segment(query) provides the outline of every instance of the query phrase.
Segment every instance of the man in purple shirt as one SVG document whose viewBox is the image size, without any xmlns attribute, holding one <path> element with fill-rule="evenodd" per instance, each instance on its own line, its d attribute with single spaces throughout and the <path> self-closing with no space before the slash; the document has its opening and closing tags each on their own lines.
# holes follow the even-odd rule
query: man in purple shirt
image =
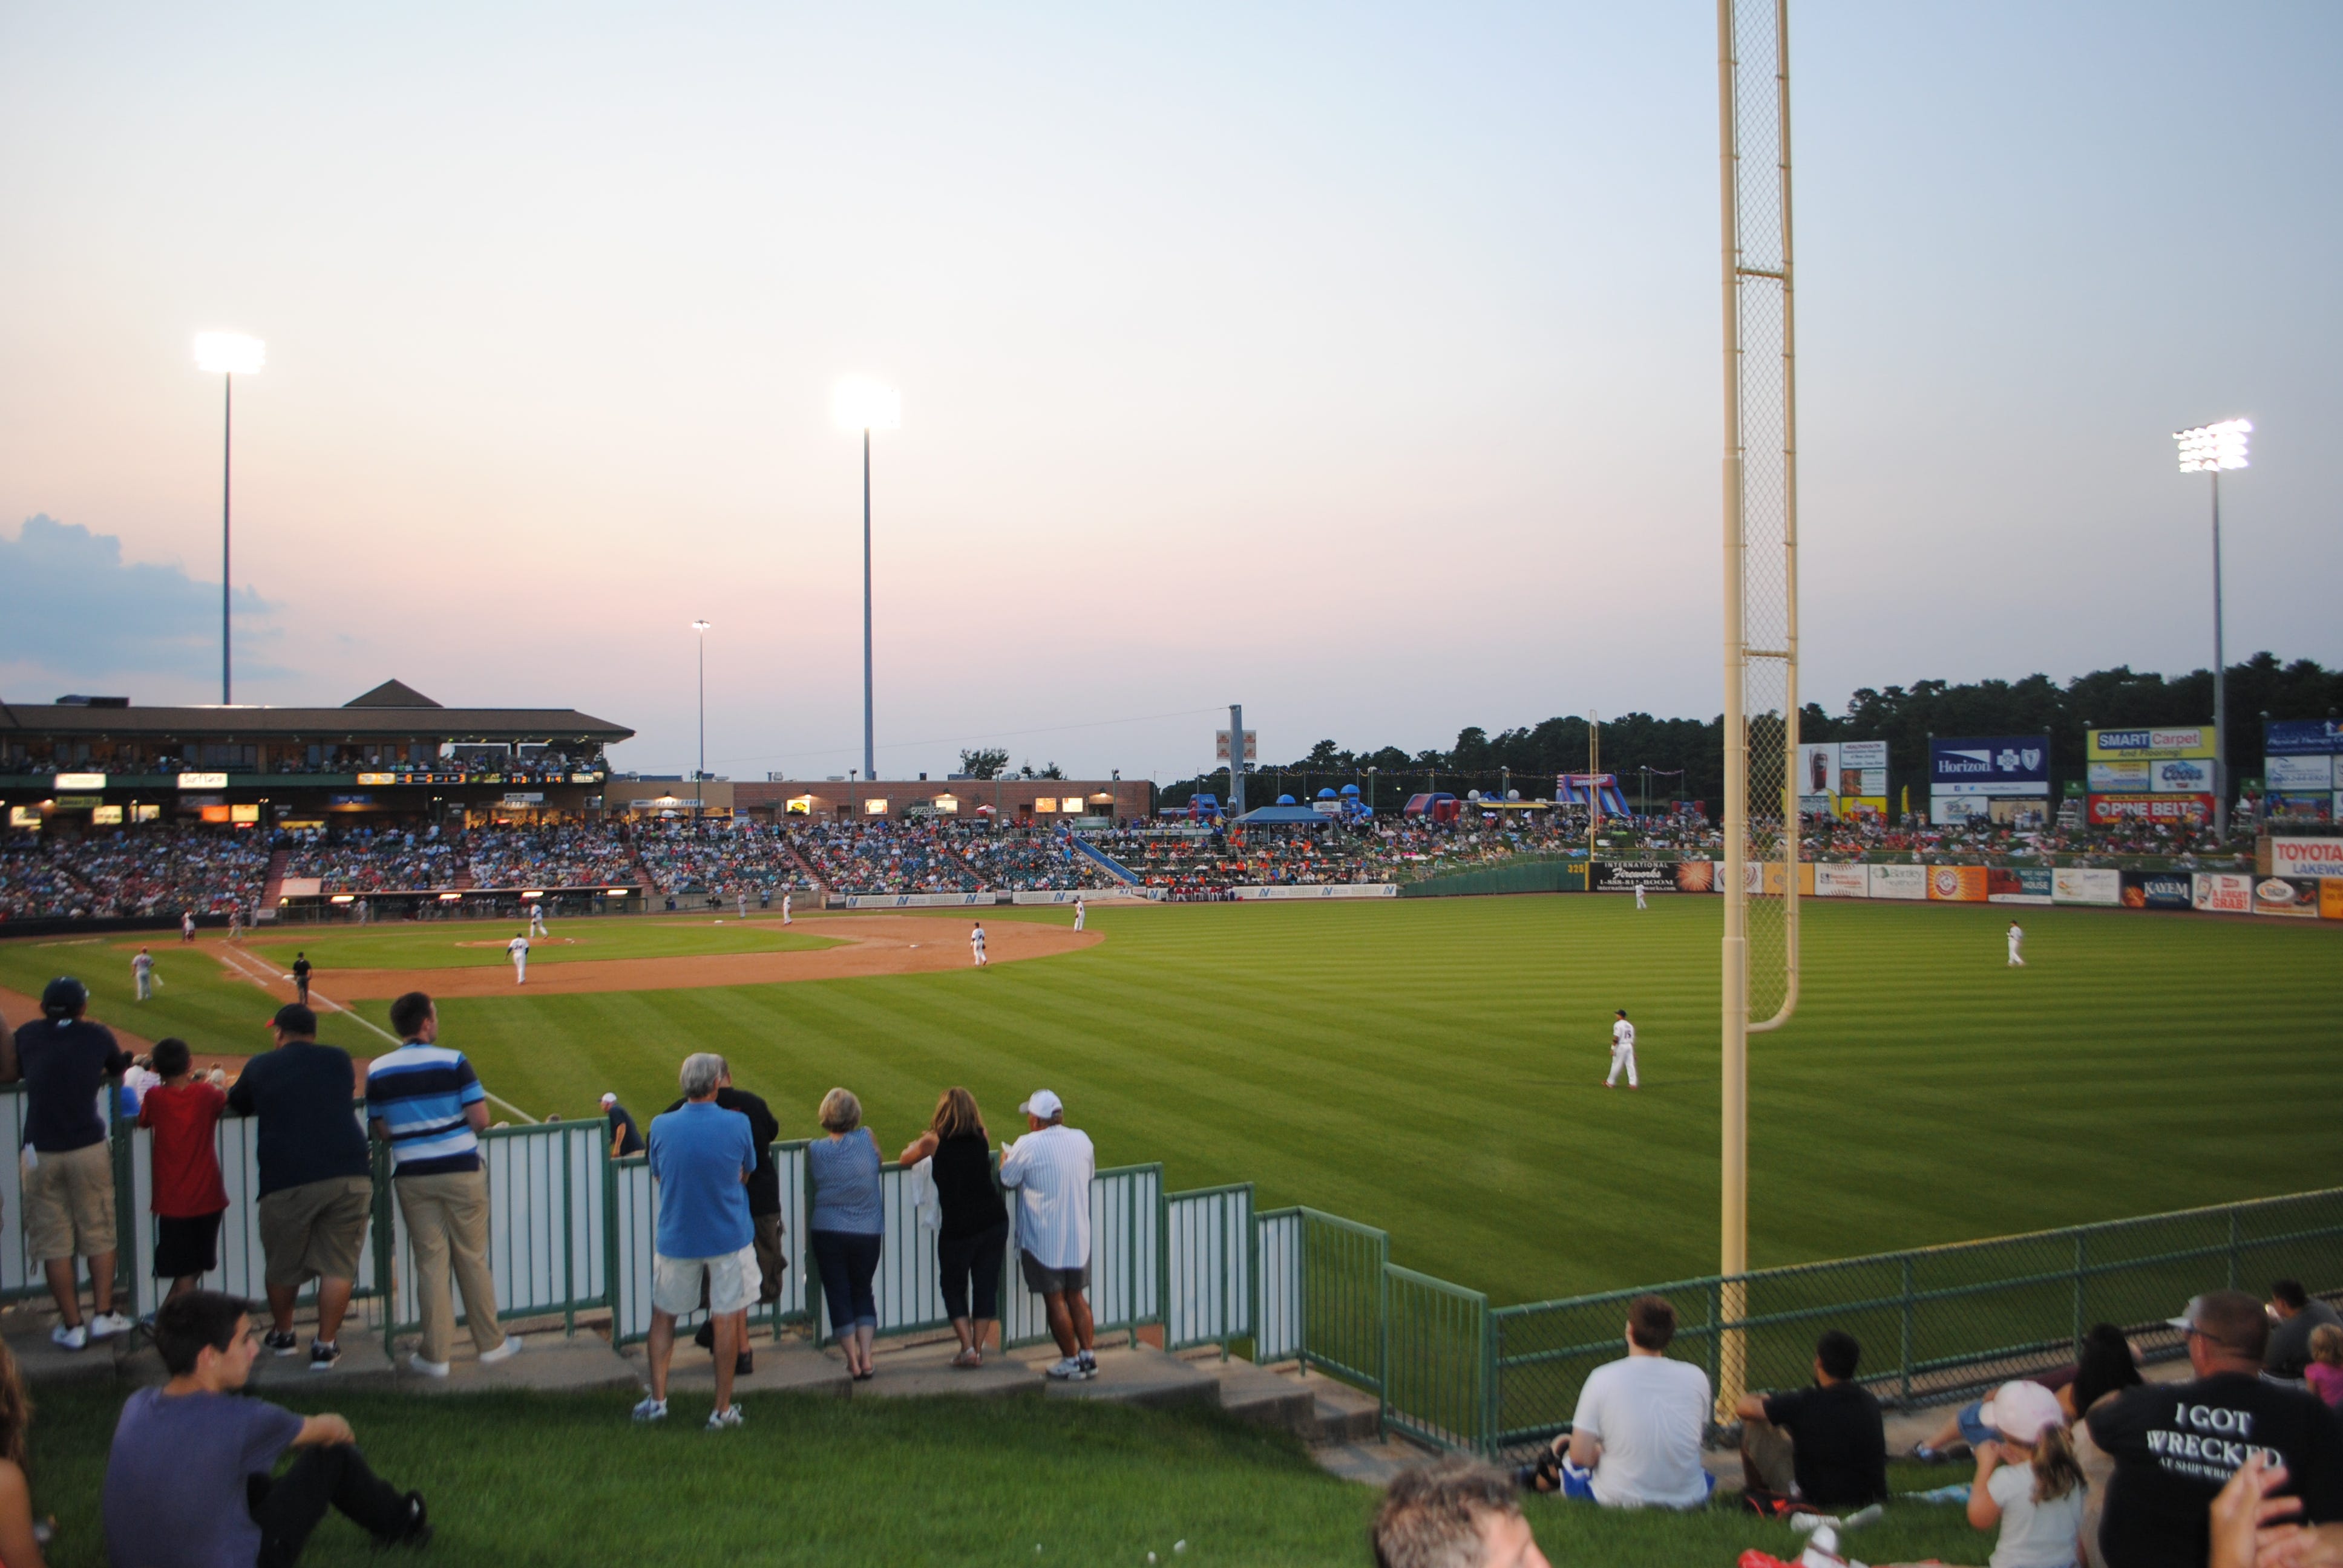
<svg viewBox="0 0 2343 1568">
<path fill-rule="evenodd" d="M 290 1568 L 329 1508 L 337 1509 L 382 1544 L 425 1545 L 432 1536 L 421 1494 L 397 1492 L 369 1470 L 346 1419 L 331 1413 L 306 1418 L 241 1392 L 258 1352 L 246 1303 L 216 1292 L 197 1290 L 172 1298 L 157 1312 L 153 1336 L 171 1380 L 132 1393 L 117 1423 L 104 1483 L 103 1517 L 112 1568 Z M 301 1451 L 284 1475 L 271 1477 L 277 1461 L 289 1448 Z"/>
</svg>

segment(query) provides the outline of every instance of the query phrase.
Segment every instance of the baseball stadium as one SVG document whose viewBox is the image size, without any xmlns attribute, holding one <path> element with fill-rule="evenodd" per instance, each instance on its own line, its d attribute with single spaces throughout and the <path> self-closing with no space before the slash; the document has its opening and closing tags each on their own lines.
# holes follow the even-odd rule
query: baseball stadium
<svg viewBox="0 0 2343 1568">
<path fill-rule="evenodd" d="M 523 497 L 402 559 L 331 411 L 246 457 L 236 396 L 269 363 L 257 338 L 205 332 L 206 483 L 219 498 L 220 582 L 133 561 L 103 623 L 128 648 L 173 580 L 202 591 L 201 623 L 145 665 L 27 607 L 0 660 L 0 1568 L 381 1563 L 1364 1564 L 1388 1568 L 1862 1568 L 1863 1563 L 2038 1568 L 2307 1568 L 2343 1561 L 2343 1197 L 2333 1095 L 2343 943 L 2343 658 L 2258 555 L 2250 656 L 2224 645 L 2220 490 L 2261 460 L 2244 417 L 2157 434 L 2157 478 L 2212 504 L 2211 611 L 2126 600 L 2167 658 L 2069 640 L 2043 605 L 1976 632 L 1902 608 L 1846 635 L 1886 564 L 1824 526 L 1801 543 L 1786 0 L 1720 0 L 1704 170 L 1703 382 L 1669 390 L 1714 433 L 1721 347 L 1725 460 L 1691 538 L 1634 556 L 1605 523 L 1570 592 L 1671 608 L 1664 638 L 1544 625 L 1489 648 L 1507 545 L 1449 579 L 1429 558 L 1488 541 L 1413 523 L 1155 529 L 1137 558 L 1088 553 L 1112 522 L 1031 528 L 1013 507 L 933 555 L 969 613 L 908 638 L 874 607 L 874 435 L 901 428 L 900 394 L 861 377 L 835 386 L 831 423 L 860 444 L 859 560 L 764 562 L 717 525 L 627 522 L 599 566 L 697 658 L 696 728 L 635 678 L 633 617 L 507 582 L 513 615 L 400 606 L 423 634 L 369 643 L 353 609 L 286 637 L 228 551 L 248 469 L 347 470 L 353 581 L 439 572 L 498 578 L 501 529 L 565 572 L 550 505 Z M 1376 640 L 1444 618 L 1432 650 L 1352 646 L 1298 677 L 1150 606 L 1131 562 L 1340 598 L 1417 574 L 1428 588 Z M 769 706 L 722 709 L 709 764 L 710 569 L 777 607 Z M 1066 583 L 1143 629 L 1111 678 L 1129 719 L 1092 719 L 1061 658 L 1011 623 L 1064 615 Z M 0 547 L 25 605 L 66 593 L 42 557 L 73 531 L 42 514 Z M 624 440 L 529 428 L 515 473 L 619 464 Z M 1808 486 L 1845 517 L 1849 400 L 1835 381 Z M 575 415 L 581 392 L 538 370 L 508 395 Z M 2260 384 L 2227 369 L 2153 395 L 2240 397 Z M 920 710 L 952 739 L 895 741 L 890 701 Z M 113 45 L 30 40 L 106 79 Z M 664 433 L 675 473 L 707 461 L 714 436 Z M 1675 603 L 1717 568 L 1725 566 L 1713 624 Z M 929 40 L 948 75 L 998 45 Z M 1080 762 L 1010 765 L 1029 735 Z M 660 549 L 704 551 L 671 592 Z M 1915 669 L 2066 669 L 1941 680 Z M 1822 342 L 1846 348 L 1825 282 Z M 1697 620 L 1692 685 L 1671 661 Z"/>
</svg>

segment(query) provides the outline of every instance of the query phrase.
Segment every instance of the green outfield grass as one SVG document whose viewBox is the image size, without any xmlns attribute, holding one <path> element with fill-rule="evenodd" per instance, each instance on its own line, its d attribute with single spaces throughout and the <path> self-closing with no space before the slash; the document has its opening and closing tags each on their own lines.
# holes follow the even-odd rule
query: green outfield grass
<svg viewBox="0 0 2343 1568">
<path fill-rule="evenodd" d="M 1262 1207 L 1302 1201 L 1392 1231 L 1393 1260 L 1513 1302 L 1705 1272 L 1715 1263 L 1717 901 L 1551 897 L 1091 910 L 1101 946 L 1059 958 L 937 974 L 686 991 L 449 1000 L 442 1038 L 471 1053 L 491 1091 L 535 1114 L 588 1115 L 607 1087 L 641 1113 L 673 1100 L 676 1064 L 690 1050 L 723 1050 L 743 1085 L 769 1096 L 789 1136 L 811 1135 L 818 1100 L 834 1083 L 854 1088 L 890 1152 L 919 1129 L 944 1084 L 971 1087 L 1001 1133 L 1032 1087 L 1056 1088 L 1110 1162 L 1161 1160 L 1173 1187 L 1252 1179 Z M 2317 925 L 2027 908 L 2027 969 L 2004 967 L 2002 908 L 1821 902 L 1807 904 L 1805 1006 L 1791 1026 L 1752 1042 L 1752 1244 L 1760 1266 L 2110 1218 L 2327 1185 L 2343 1151 L 2332 1118 L 2343 931 Z M 168 1024 L 202 1048 L 250 1050 L 267 1004 L 165 942 L 163 1000 L 134 1009 L 125 956 L 110 940 L 92 948 L 0 943 L 0 983 L 25 991 L 84 953 L 103 952 L 98 1008 L 151 1037 Z M 1614 1006 L 1636 1019 L 1645 1086 L 1637 1093 L 1601 1089 Z M 327 1037 L 369 1053 L 382 1042 L 346 1019 L 327 1018 Z M 958 940 L 965 916 L 938 916 L 939 940 Z"/>
<path fill-rule="evenodd" d="M 319 929 L 314 935 L 297 929 L 246 942 L 247 949 L 287 971 L 297 952 L 306 951 L 316 970 L 315 983 L 328 992 L 332 970 L 479 967 L 509 963 L 505 943 L 528 926 L 520 920 L 510 926 L 487 921 L 441 922 Z M 838 945 L 834 940 L 808 934 L 800 925 L 784 929 L 778 914 L 742 920 L 728 916 L 556 920 L 548 922 L 549 936 L 532 940 L 529 963 L 696 956 L 763 951 L 806 950 Z"/>
</svg>

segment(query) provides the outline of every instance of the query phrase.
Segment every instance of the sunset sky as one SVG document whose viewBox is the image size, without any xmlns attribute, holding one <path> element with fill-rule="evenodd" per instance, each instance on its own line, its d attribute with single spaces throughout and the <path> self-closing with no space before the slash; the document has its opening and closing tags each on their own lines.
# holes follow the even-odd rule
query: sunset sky
<svg viewBox="0 0 2343 1568">
<path fill-rule="evenodd" d="M 618 765 L 672 773 L 692 764 L 694 618 L 708 618 L 709 767 L 735 778 L 842 774 L 860 755 L 860 447 L 828 416 L 839 378 L 870 374 L 902 388 L 903 427 L 875 441 L 880 770 L 945 772 L 961 745 L 1168 780 L 1210 765 L 1213 706 L 1242 699 L 1269 759 L 1337 741 L 1417 748 L 1566 711 L 1716 712 L 1719 395 L 1715 10 L 1682 4 L 1610 5 L 25 6 L 0 16 L 0 696 L 111 691 L 145 702 L 217 700 L 220 385 L 191 361 L 198 329 L 265 337 L 268 367 L 236 387 L 239 700 L 330 705 L 395 675 L 447 704 L 575 706 L 638 729 Z M 2206 481 L 2174 472 L 2172 429 L 2237 414 L 2256 421 L 2255 468 L 2225 483 L 2230 650 L 2343 661 L 2343 379 L 2341 7 L 2327 4 L 1793 6 L 1807 692 L 1834 708 L 1857 685 L 2209 662 Z"/>
</svg>

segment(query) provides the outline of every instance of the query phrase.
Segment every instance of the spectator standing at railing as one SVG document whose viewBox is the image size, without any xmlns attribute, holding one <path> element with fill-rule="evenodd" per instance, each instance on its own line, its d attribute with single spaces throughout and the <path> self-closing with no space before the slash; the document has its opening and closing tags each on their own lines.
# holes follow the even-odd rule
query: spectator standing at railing
<svg viewBox="0 0 2343 1568">
<path fill-rule="evenodd" d="M 127 1331 L 132 1323 L 114 1309 L 116 1250 L 113 1161 L 98 1097 L 107 1080 L 125 1074 L 133 1062 L 107 1029 L 86 1020 L 88 990 L 76 978 L 60 977 L 50 981 L 42 994 L 43 1019 L 21 1027 L 0 1059 L 0 1084 L 23 1081 L 26 1086 L 23 1191 L 25 1245 L 29 1255 L 40 1261 L 61 1320 L 51 1331 L 54 1342 L 72 1352 Z M 91 1278 L 94 1317 L 82 1321 L 75 1258 L 86 1259 Z"/>
<path fill-rule="evenodd" d="M 367 1139 L 351 1108 L 357 1094 L 354 1067 L 347 1052 L 316 1040 L 317 1019 L 311 1010 L 297 1003 L 279 1008 L 270 1024 L 277 1048 L 251 1058 L 226 1096 L 230 1110 L 257 1119 L 258 1224 L 266 1261 L 265 1282 L 273 1323 L 262 1342 L 278 1357 L 297 1353 L 294 1315 L 298 1291 L 311 1279 L 317 1280 L 317 1329 L 310 1349 L 310 1370 L 329 1372 L 340 1357 L 337 1336 L 353 1292 L 373 1205 L 372 1162 Z"/>
<path fill-rule="evenodd" d="M 659 1205 L 654 1231 L 652 1313 L 647 1351 L 651 1390 L 631 1412 L 638 1422 L 664 1420 L 668 1414 L 667 1391 L 678 1317 L 699 1309 L 704 1288 L 714 1323 L 716 1400 L 708 1425 L 710 1431 L 741 1426 L 744 1418 L 731 1398 L 737 1356 L 745 1333 L 747 1311 L 757 1291 L 753 1223 L 749 1213 L 746 1185 L 757 1163 L 754 1140 L 747 1117 L 715 1103 L 724 1063 L 710 1052 L 687 1056 L 679 1077 L 687 1102 L 680 1110 L 653 1118 L 648 1149 L 649 1170 L 658 1185 Z"/>
<path fill-rule="evenodd" d="M 818 1115 L 827 1136 L 808 1145 L 808 1161 L 814 1196 L 808 1228 L 833 1331 L 855 1381 L 866 1381 L 872 1375 L 871 1349 L 878 1322 L 872 1281 L 882 1251 L 884 1221 L 880 1182 L 881 1161 L 875 1133 L 862 1124 L 860 1099 L 841 1087 L 826 1093 Z"/>
<path fill-rule="evenodd" d="M 1859 1508 L 1887 1497 L 1884 1423 L 1877 1400 L 1854 1380 L 1861 1354 L 1858 1342 L 1844 1331 L 1830 1330 L 1816 1342 L 1813 1387 L 1788 1392 L 1743 1395 L 1735 1412 L 1745 1423 L 1743 1460 L 1747 1493 L 1796 1498 L 1825 1512 Z"/>
<path fill-rule="evenodd" d="M 930 1128 L 903 1151 L 897 1163 L 908 1168 L 928 1159 L 941 1216 L 937 1236 L 940 1291 L 961 1348 L 950 1364 L 959 1369 L 981 1367 L 983 1349 L 997 1321 L 1000 1278 L 1005 1257 L 1008 1213 L 992 1174 L 988 1135 L 976 1102 L 968 1090 L 953 1086 L 940 1097 Z"/>
<path fill-rule="evenodd" d="M 721 1058 L 716 1104 L 748 1118 L 758 1159 L 746 1187 L 759 1276 L 759 1304 L 769 1306 L 780 1300 L 788 1261 L 782 1249 L 783 1228 L 779 1171 L 771 1157 L 771 1145 L 779 1136 L 780 1127 L 764 1098 L 734 1087 L 728 1062 Z M 744 1340 L 736 1360 L 739 1374 L 747 1375 L 753 1371 L 752 1358 Z M 713 1323 L 709 1321 L 695 1333 L 694 1343 L 713 1351 Z M 668 1113 L 680 1110 L 687 1101 L 679 1100 L 667 1107 Z"/>
<path fill-rule="evenodd" d="M 1568 1436 L 1555 1439 L 1551 1453 L 1516 1477 L 1521 1483 L 1616 1508 L 1697 1508 L 1706 1502 L 1715 1479 L 1701 1464 L 1702 1438 L 1710 1412 L 1710 1385 L 1701 1367 L 1665 1355 L 1677 1326 L 1674 1305 L 1664 1297 L 1646 1293 L 1631 1301 L 1624 1327 L 1628 1356 L 1594 1369 L 1582 1387 Z"/>
<path fill-rule="evenodd" d="M 456 1323 L 449 1280 L 451 1265 L 481 1365 L 497 1364 L 520 1352 L 523 1342 L 499 1327 L 494 1279 L 488 1255 L 490 1235 L 489 1190 L 477 1136 L 489 1122 L 485 1091 L 463 1053 L 437 1044 L 438 1020 L 430 996 L 415 990 L 395 999 L 388 1016 L 403 1044 L 369 1065 L 365 1094 L 370 1130 L 389 1144 L 394 1163 L 393 1187 L 406 1221 L 417 1276 L 422 1342 L 407 1363 L 418 1374 L 447 1378 Z"/>
<path fill-rule="evenodd" d="M 156 1043 L 154 1060 L 162 1081 L 143 1097 L 136 1123 L 152 1131 L 152 1209 L 158 1221 L 153 1259 L 154 1278 L 171 1281 L 166 1302 L 196 1289 L 201 1275 L 217 1268 L 217 1236 L 228 1201 L 216 1153 L 216 1125 L 226 1106 L 225 1091 L 192 1074 L 190 1050 L 186 1041 L 172 1036 Z"/>
<path fill-rule="evenodd" d="M 1090 1189 L 1096 1170 L 1094 1147 L 1086 1134 L 1065 1125 L 1062 1102 L 1052 1091 L 1040 1089 L 1018 1108 L 1027 1117 L 1028 1134 L 1003 1148 L 1000 1182 L 1019 1191 L 1018 1232 L 1021 1272 L 1029 1289 L 1043 1297 L 1051 1332 L 1061 1352 L 1061 1360 L 1047 1370 L 1049 1377 L 1081 1382 L 1096 1376 L 1093 1318 L 1084 1295 L 1091 1253 Z"/>
<path fill-rule="evenodd" d="M 611 1131 L 610 1157 L 614 1159 L 643 1154 L 646 1151 L 646 1144 L 639 1125 L 630 1111 L 619 1102 L 615 1092 L 607 1091 L 600 1097 L 599 1105 Z"/>
</svg>

